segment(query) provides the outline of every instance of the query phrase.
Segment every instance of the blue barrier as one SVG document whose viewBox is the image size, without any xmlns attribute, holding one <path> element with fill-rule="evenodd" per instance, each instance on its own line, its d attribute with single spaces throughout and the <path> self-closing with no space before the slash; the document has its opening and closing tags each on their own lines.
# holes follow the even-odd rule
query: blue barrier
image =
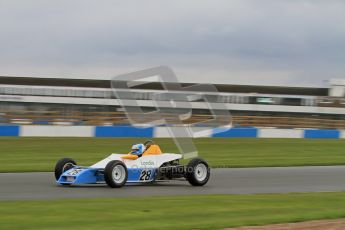
<svg viewBox="0 0 345 230">
<path fill-rule="evenodd" d="M 139 128 L 128 126 L 96 126 L 95 129 L 95 137 L 139 137 L 152 138 L 153 136 L 153 129 L 152 127 L 148 128 Z"/>
<path fill-rule="evenodd" d="M 92 135 L 90 132 L 90 136 L 99 137 L 137 137 L 150 138 L 155 137 L 159 138 L 159 136 L 153 136 L 158 133 L 153 131 L 156 128 L 140 128 L 129 126 L 97 126 L 92 128 L 94 128 L 94 132 Z M 259 133 L 259 128 L 242 128 L 233 128 L 228 130 L 224 132 L 219 132 L 218 133 L 219 129 L 213 131 L 212 137 L 228 137 L 251 138 L 260 138 Z M 323 138 L 336 139 L 341 138 L 341 131 L 337 130 L 323 130 L 313 129 L 311 130 L 303 130 L 303 138 Z M 0 136 L 20 136 L 20 132 L 21 126 L 15 125 L 0 125 Z M 45 131 L 49 133 L 49 130 Z M 43 132 L 42 135 L 46 135 Z M 284 137 L 279 136 L 283 139 Z"/>
<path fill-rule="evenodd" d="M 19 126 L 0 126 L 0 136 L 19 136 Z"/>
<path fill-rule="evenodd" d="M 255 128 L 233 128 L 223 132 L 217 133 L 213 133 L 212 137 L 235 137 L 252 138 L 256 138 L 257 136 L 258 130 Z"/>
<path fill-rule="evenodd" d="M 335 139 L 340 138 L 340 131 L 336 130 L 305 130 L 304 133 L 304 138 L 337 138 Z"/>
</svg>

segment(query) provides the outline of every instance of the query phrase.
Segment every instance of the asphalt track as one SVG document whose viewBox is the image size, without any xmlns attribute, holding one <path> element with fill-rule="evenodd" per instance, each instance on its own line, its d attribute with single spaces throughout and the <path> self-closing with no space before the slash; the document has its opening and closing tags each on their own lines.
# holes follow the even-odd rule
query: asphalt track
<svg viewBox="0 0 345 230">
<path fill-rule="evenodd" d="M 210 182 L 205 187 L 196 187 L 190 186 L 186 181 L 177 181 L 165 182 L 148 185 L 131 185 L 118 189 L 112 189 L 104 185 L 66 186 L 59 186 L 55 182 L 53 173 L 4 173 L 0 174 L 0 200 L 54 199 L 65 198 L 107 197 L 126 197 L 149 196 L 183 195 L 202 194 L 246 194 L 269 193 L 311 192 L 328 191 L 345 191 L 345 166 L 323 166 L 317 167 L 252 168 L 230 169 L 212 169 Z"/>
</svg>

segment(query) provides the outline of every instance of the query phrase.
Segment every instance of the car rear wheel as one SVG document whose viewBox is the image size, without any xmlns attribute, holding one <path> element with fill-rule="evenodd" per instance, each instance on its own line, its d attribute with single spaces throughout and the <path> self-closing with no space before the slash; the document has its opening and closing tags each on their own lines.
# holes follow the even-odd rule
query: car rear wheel
<svg viewBox="0 0 345 230">
<path fill-rule="evenodd" d="M 208 181 L 210 177 L 210 170 L 208 165 L 207 162 L 200 158 L 193 158 L 188 164 L 186 168 L 186 178 L 191 185 L 196 186 L 201 186 L 205 185 Z"/>
<path fill-rule="evenodd" d="M 64 159 L 60 159 L 56 164 L 55 169 L 55 176 L 56 180 L 59 180 L 60 176 L 65 172 L 74 167 L 77 165 L 76 161 L 70 158 L 62 158 Z"/>
<path fill-rule="evenodd" d="M 114 161 L 109 162 L 105 168 L 104 173 L 104 178 L 107 185 L 113 188 L 118 188 L 123 186 L 127 181 L 128 176 L 128 172 L 127 168 L 123 162 L 118 160 L 114 160 Z"/>
</svg>

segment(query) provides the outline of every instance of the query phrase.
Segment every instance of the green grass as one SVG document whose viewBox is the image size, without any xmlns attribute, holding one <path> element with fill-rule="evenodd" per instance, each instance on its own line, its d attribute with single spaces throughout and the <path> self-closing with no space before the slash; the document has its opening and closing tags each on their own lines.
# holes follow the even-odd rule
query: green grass
<svg viewBox="0 0 345 230">
<path fill-rule="evenodd" d="M 227 227 L 250 225 L 261 225 L 288 222 L 296 222 L 319 219 L 345 218 L 345 192 L 341 193 L 312 193 L 290 194 L 242 195 L 214 195 L 163 197 L 133 198 L 108 198 L 86 199 L 72 199 L 41 201 L 0 201 L 0 229 L 110 229 L 219 229 Z"/>
<path fill-rule="evenodd" d="M 204 158 L 214 167 L 253 167 L 276 166 L 294 166 L 317 165 L 345 165 L 345 140 L 297 139 L 251 139 L 217 138 L 203 138 L 194 140 L 200 156 Z M 112 153 L 127 153 L 133 143 L 139 143 L 144 139 L 127 138 L 27 138 L 19 137 L 21 138 L 0 138 L 0 172 L 46 171 L 52 171 L 57 160 L 63 157 L 70 157 L 74 158 L 82 165 L 89 165 L 94 163 Z M 177 152 L 175 145 L 171 139 L 156 139 L 156 142 L 161 146 L 163 151 L 168 152 Z"/>
</svg>

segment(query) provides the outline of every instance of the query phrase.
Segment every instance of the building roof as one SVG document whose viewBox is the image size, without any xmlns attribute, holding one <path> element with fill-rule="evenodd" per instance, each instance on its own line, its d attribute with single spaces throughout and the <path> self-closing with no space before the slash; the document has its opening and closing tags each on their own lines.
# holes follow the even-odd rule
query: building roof
<svg viewBox="0 0 345 230">
<path fill-rule="evenodd" d="M 215 85 L 219 92 L 238 93 L 248 93 L 271 94 L 296 95 L 321 96 L 327 96 L 328 94 L 329 88 L 301 87 L 268 86 L 244 85 L 215 84 Z M 77 79 L 53 78 L 45 78 L 23 77 L 18 77 L 0 76 L 0 84 L 13 85 L 21 85 L 44 86 L 56 86 L 75 87 L 79 87 L 110 88 L 111 84 L 110 80 Z M 155 82 L 151 82 L 135 87 L 141 89 L 153 89 L 157 90 L 162 89 L 161 83 Z M 193 85 L 193 83 L 181 83 L 182 87 L 185 87 Z"/>
</svg>

